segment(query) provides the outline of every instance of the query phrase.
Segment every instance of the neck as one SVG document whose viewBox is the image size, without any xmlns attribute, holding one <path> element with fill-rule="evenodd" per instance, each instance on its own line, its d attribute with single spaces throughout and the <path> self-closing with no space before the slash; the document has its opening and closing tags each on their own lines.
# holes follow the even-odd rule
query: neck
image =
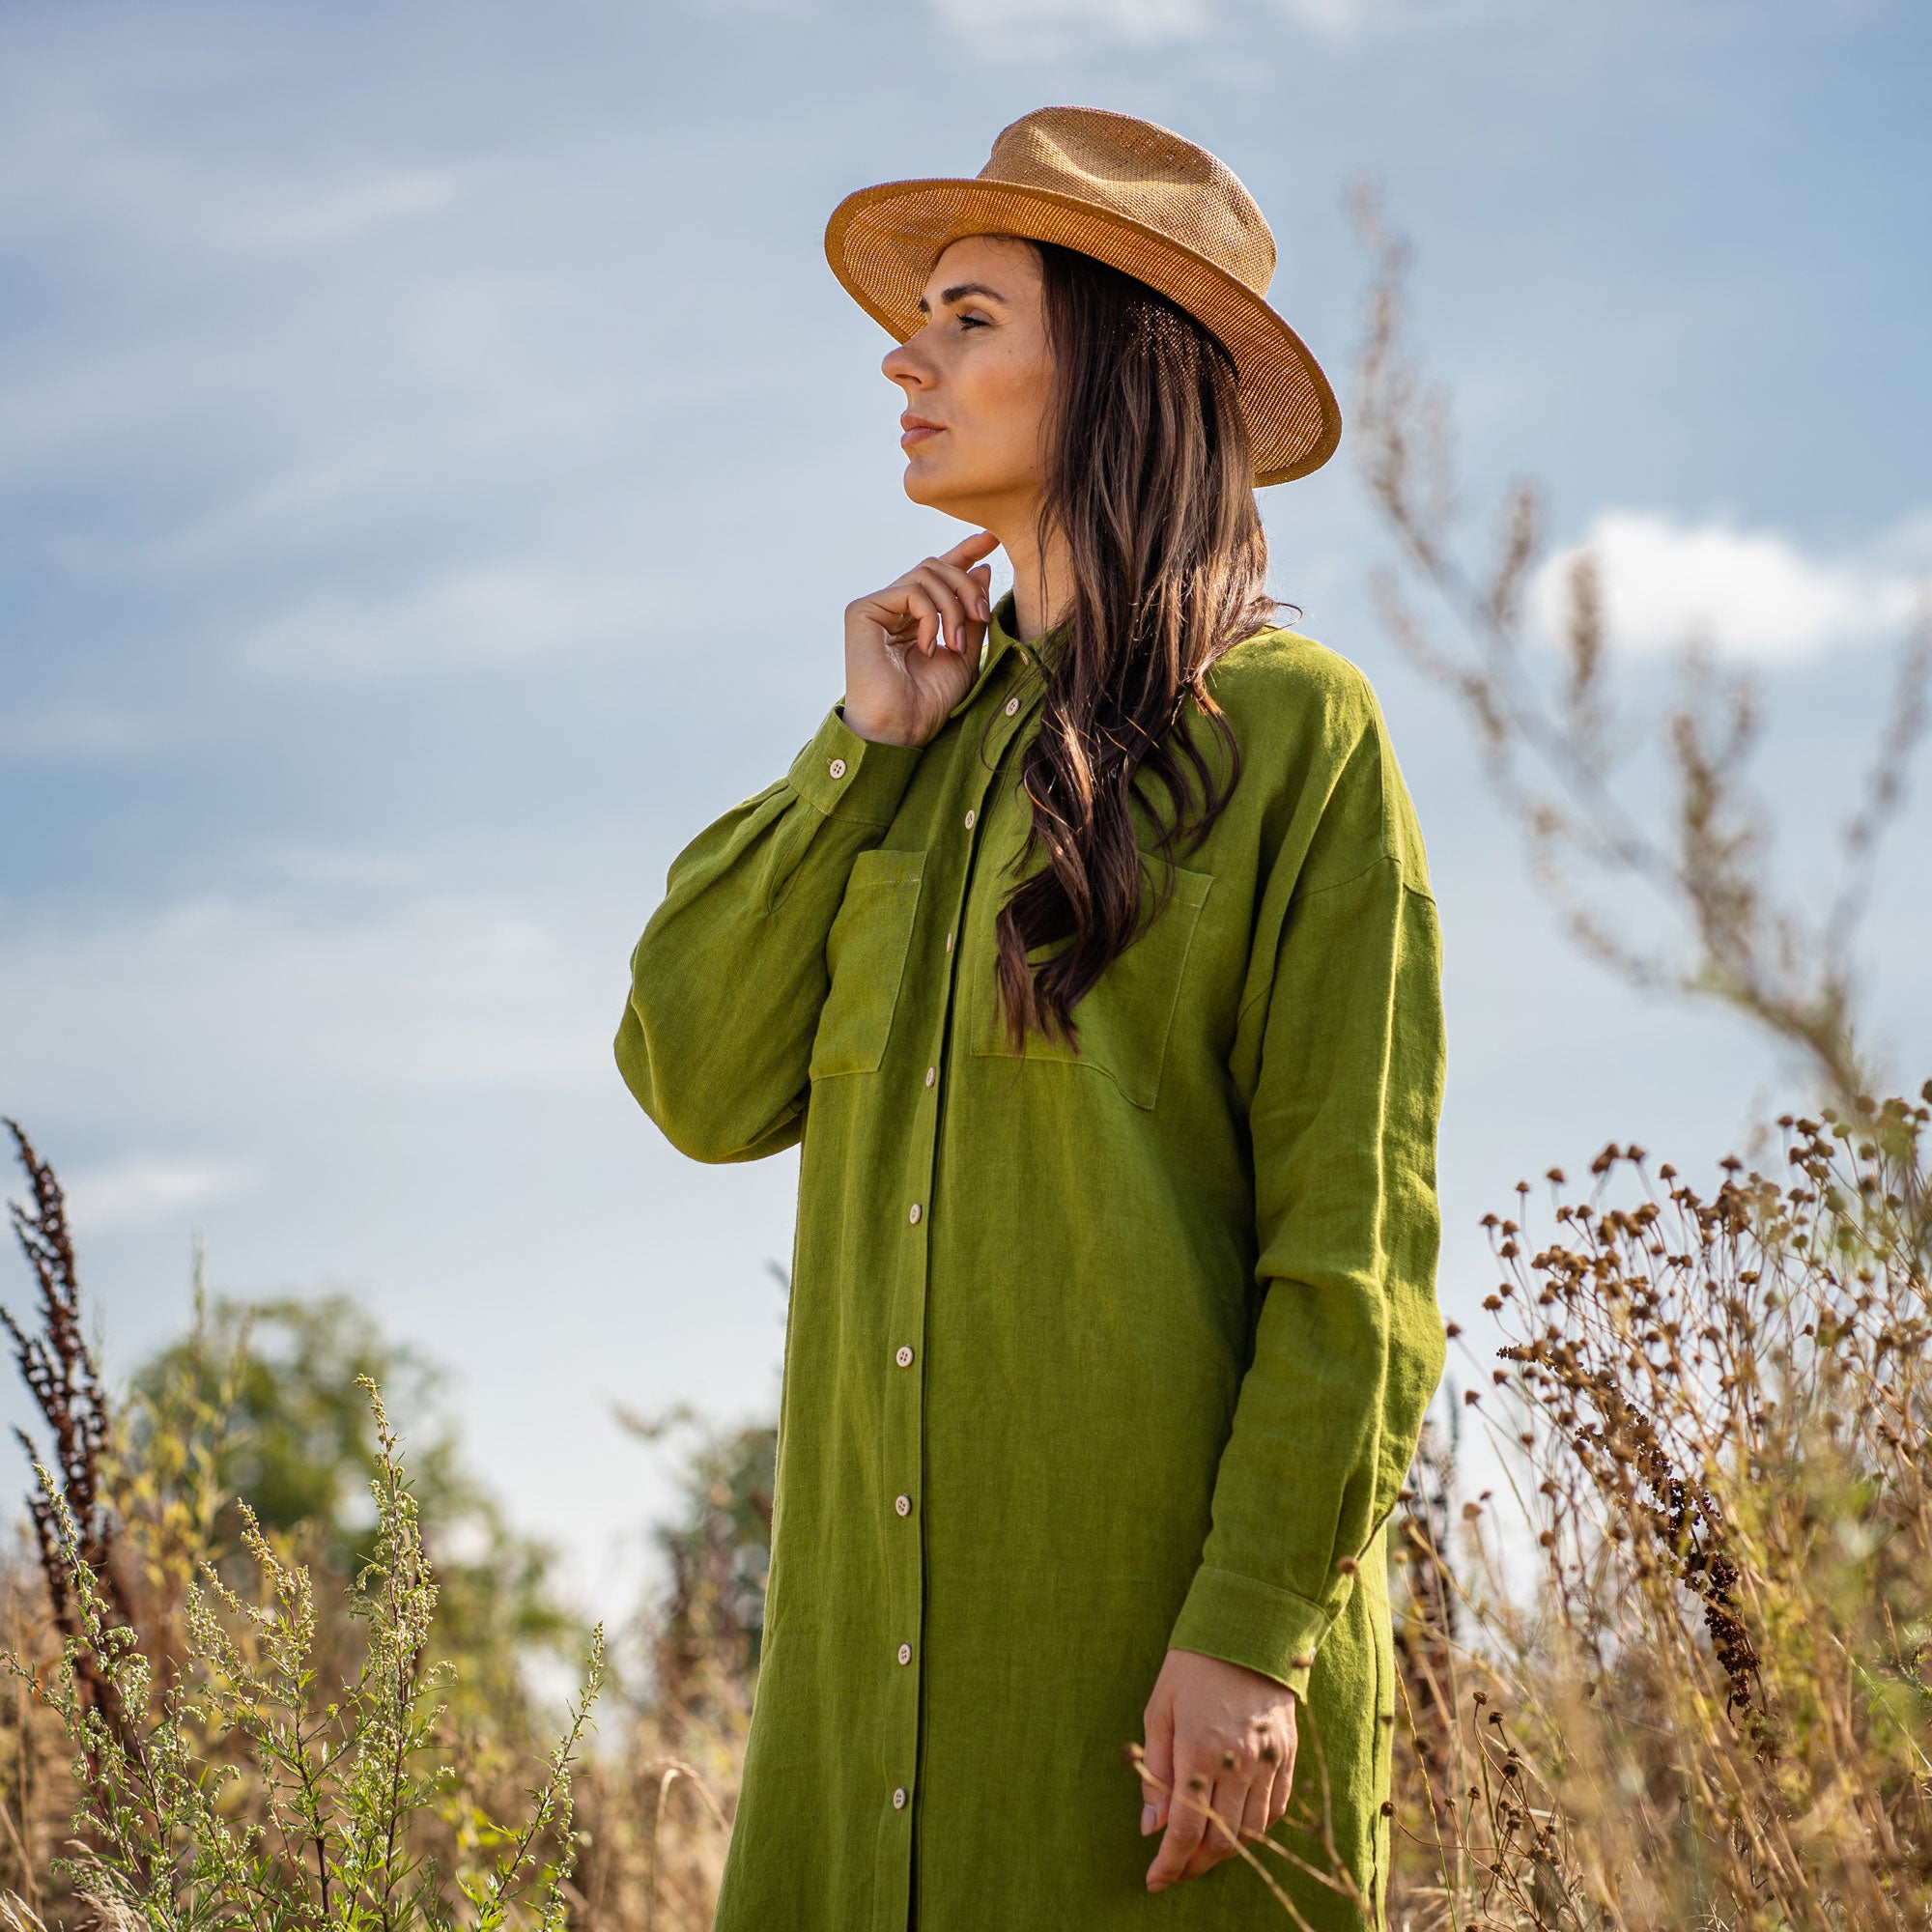
<svg viewBox="0 0 1932 1932">
<path fill-rule="evenodd" d="M 1036 509 L 1031 505 L 1024 516 L 1003 521 L 1004 528 L 987 526 L 1000 540 L 1013 573 L 1014 612 L 1018 640 L 1029 644 L 1065 619 L 1072 608 L 1073 577 L 1070 554 L 1064 538 L 1057 530 L 1043 547 L 1038 540 Z"/>
</svg>

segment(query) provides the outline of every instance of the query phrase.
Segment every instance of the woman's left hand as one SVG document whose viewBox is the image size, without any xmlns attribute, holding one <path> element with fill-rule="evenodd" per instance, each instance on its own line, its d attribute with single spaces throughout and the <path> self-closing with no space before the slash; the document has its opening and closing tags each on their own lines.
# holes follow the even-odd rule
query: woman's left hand
<svg viewBox="0 0 1932 1932">
<path fill-rule="evenodd" d="M 1158 1892 L 1177 1880 L 1197 1876 L 1236 1854 L 1236 1846 L 1219 1825 L 1210 1825 L 1204 1804 L 1251 1843 L 1282 1817 L 1293 1779 L 1296 1744 L 1295 1694 L 1277 1680 L 1222 1660 L 1170 1648 L 1146 1709 L 1144 1836 L 1165 1828 L 1159 1851 L 1146 1877 L 1149 1891 Z"/>
</svg>

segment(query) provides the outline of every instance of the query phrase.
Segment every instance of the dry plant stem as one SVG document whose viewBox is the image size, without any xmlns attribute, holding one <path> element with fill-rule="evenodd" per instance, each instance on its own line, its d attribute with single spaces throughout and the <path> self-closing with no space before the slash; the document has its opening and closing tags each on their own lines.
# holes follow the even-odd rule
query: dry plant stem
<svg viewBox="0 0 1932 1932">
<path fill-rule="evenodd" d="M 1508 1337 L 1490 1392 L 1467 1391 L 1522 1470 L 1520 1504 L 1546 1568 L 1537 1600 L 1525 1606 L 1506 1594 L 1481 1501 L 1463 1506 L 1473 1564 L 1457 1580 L 1510 1716 L 1482 1690 L 1461 1702 L 1452 1743 L 1464 1809 L 1454 1861 L 1436 1850 L 1434 1895 L 1407 1885 L 1405 1905 L 1449 1924 L 1593 1932 L 1926 1932 L 1932 1918 L 1932 1224 L 1926 1210 L 1932 1084 L 1919 1103 L 1867 1101 L 1840 1116 L 1785 1120 L 1785 1175 L 1776 1179 L 1728 1160 L 1716 1193 L 1701 1194 L 1637 1148 L 1607 1148 L 1594 1164 L 1591 1198 L 1566 1202 L 1554 1169 L 1556 1239 L 1533 1249 L 1515 1219 L 1489 1220 L 1501 1280 L 1487 1305 Z M 1427 1764 L 1418 1833 L 1426 1843 L 1436 1806 Z"/>
<path fill-rule="evenodd" d="M 20 1892 L 27 1912 L 37 1915 L 42 1901 L 35 1851 L 32 1806 L 34 1785 L 35 1725 L 27 1680 L 14 1678 L 12 1727 L 14 1749 L 16 1822 L 12 1809 L 0 1802 L 0 1811 L 18 1861 Z M 27 1633 L 21 1627 L 21 1592 L 17 1586 L 8 1590 L 10 1620 L 10 1650 L 16 1655 L 28 1652 Z"/>
<path fill-rule="evenodd" d="M 9 1202 L 11 1227 L 39 1287 L 39 1327 L 30 1333 L 3 1307 L 0 1319 L 13 1344 L 16 1367 L 51 1437 L 58 1491 L 76 1524 L 84 1558 L 99 1580 L 118 1624 L 130 1627 L 135 1620 L 115 1548 L 115 1523 L 106 1493 L 105 1471 L 114 1434 L 111 1406 L 83 1332 L 78 1272 L 60 1182 L 16 1122 L 5 1121 L 31 1189 L 29 1203 Z M 52 1616 L 63 1637 L 71 1642 L 81 1635 L 81 1617 L 71 1589 L 50 1499 L 30 1492 L 28 1507 Z M 83 1698 L 129 1745 L 126 1716 L 91 1652 L 83 1649 L 76 1662 Z M 31 1463 L 40 1461 L 32 1437 L 17 1428 L 14 1432 Z"/>
<path fill-rule="evenodd" d="M 1148 1772 L 1142 1746 L 1131 1742 L 1123 1750 L 1123 1758 L 1145 1784 L 1168 1795 L 1173 1802 L 1202 1812 L 1208 1818 L 1210 1828 L 1220 1833 L 1240 1858 L 1256 1871 L 1275 1900 L 1286 1910 L 1301 1932 L 1314 1932 L 1308 1921 L 1238 1833 L 1238 1821 L 1233 1826 L 1195 1793 L 1182 1793 Z M 1282 1852 L 1282 1848 L 1264 1838 L 1269 1850 Z"/>
<path fill-rule="evenodd" d="M 1417 1769 L 1428 1795 L 1433 1827 L 1439 1842 L 1450 1798 L 1443 1778 L 1453 1743 L 1459 1609 L 1456 1581 L 1445 1555 L 1454 1475 L 1453 1440 L 1445 1446 L 1437 1424 L 1426 1423 L 1417 1450 L 1409 1486 L 1401 1494 L 1394 1551 L 1396 1576 L 1406 1585 L 1394 1634 L 1398 1683 L 1408 1711 Z"/>
<path fill-rule="evenodd" d="M 1440 644 L 1391 572 L 1378 579 L 1378 599 L 1393 633 L 1417 666 L 1458 696 L 1471 718 L 1492 785 L 1526 834 L 1533 871 L 1582 949 L 1634 985 L 1715 998 L 1803 1055 L 1841 1103 L 1868 1090 L 1853 1018 L 1851 948 L 1870 895 L 1878 848 L 1903 801 L 1910 763 L 1926 727 L 1932 672 L 1932 598 L 1906 637 L 1894 696 L 1876 734 L 1869 771 L 1838 840 L 1836 878 L 1821 915 L 1807 896 L 1777 893 L 1769 867 L 1769 813 L 1741 775 L 1760 732 L 1756 687 L 1741 674 L 1722 674 L 1694 644 L 1678 652 L 1681 696 L 1655 733 L 1612 700 L 1601 590 L 1594 559 L 1584 554 L 1570 570 L 1562 687 L 1549 692 L 1527 645 L 1523 600 L 1543 552 L 1538 486 L 1520 482 L 1507 497 L 1501 544 L 1486 578 L 1463 565 L 1446 401 L 1419 375 L 1403 343 L 1408 246 L 1387 229 L 1375 192 L 1359 185 L 1352 196 L 1355 224 L 1376 267 L 1358 375 L 1356 445 L 1372 496 L 1395 537 L 1407 578 L 1436 598 L 1459 640 Z M 1591 883 L 1634 882 L 1658 899 L 1679 928 L 1676 944 L 1634 945 Z M 1662 758 L 1676 784 L 1672 815 L 1661 825 L 1630 805 L 1628 770 L 1639 749 Z"/>
<path fill-rule="evenodd" d="M 682 1780 L 696 1792 L 722 1831 L 729 1832 L 730 1825 L 713 1798 L 701 1775 L 686 1763 L 675 1759 L 661 1759 L 646 1768 L 645 1776 L 657 1776 L 650 1841 L 650 1854 L 643 1932 L 653 1932 L 657 1911 L 662 1901 L 659 1881 L 662 1853 L 662 1827 L 666 1801 L 674 1785 Z"/>
</svg>

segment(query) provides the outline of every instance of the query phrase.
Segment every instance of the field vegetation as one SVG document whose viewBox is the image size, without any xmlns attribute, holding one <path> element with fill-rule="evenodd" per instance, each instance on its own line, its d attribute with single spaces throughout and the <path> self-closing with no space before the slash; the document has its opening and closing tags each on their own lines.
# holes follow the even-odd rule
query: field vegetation
<svg viewBox="0 0 1932 1932">
<path fill-rule="evenodd" d="M 1590 560 L 1570 572 L 1562 639 L 1540 641 L 1524 612 L 1541 552 L 1539 492 L 1524 484 L 1501 505 L 1495 557 L 1470 567 L 1443 403 L 1404 346 L 1404 249 L 1366 194 L 1356 211 L 1375 268 L 1352 437 L 1392 544 L 1380 595 L 1395 638 L 1455 696 L 1567 932 L 1607 970 L 1658 996 L 1699 1000 L 1758 1029 L 1803 1102 L 1732 1154 L 1610 1142 L 1575 1182 L 1554 1167 L 1489 1215 L 1496 1283 L 1458 1350 L 1390 1534 L 1398 1585 L 1399 1709 L 1389 1922 L 1409 1932 L 1923 1932 L 1932 1921 L 1932 1088 L 1888 1099 L 1861 1035 L 1855 937 L 1927 708 L 1928 633 L 1908 637 L 1862 780 L 1794 769 L 1749 788 L 1761 694 L 1687 645 L 1670 691 L 1622 689 Z M 627 1418 L 642 1438 L 684 1443 L 684 1506 L 659 1533 L 664 1587 L 609 1645 L 560 1600 L 548 1548 L 515 1532 L 466 1470 L 428 1365 L 394 1346 L 352 1304 L 193 1299 L 186 1332 L 112 1386 L 91 1354 L 66 1207 L 53 1170 L 14 1128 L 25 1191 L 13 1215 L 36 1301 L 7 1331 L 40 1418 L 21 1540 L 0 1568 L 0 1896 L 15 1932 L 43 1925 L 439 1932 L 444 1927 L 701 1928 L 709 1923 L 756 1676 L 776 1442 L 770 1427 L 708 1435 L 689 1417 Z M 1828 890 L 1783 883 L 1767 795 L 1842 824 Z M 546 1691 L 562 1664 L 582 1681 L 567 1708 Z"/>
</svg>

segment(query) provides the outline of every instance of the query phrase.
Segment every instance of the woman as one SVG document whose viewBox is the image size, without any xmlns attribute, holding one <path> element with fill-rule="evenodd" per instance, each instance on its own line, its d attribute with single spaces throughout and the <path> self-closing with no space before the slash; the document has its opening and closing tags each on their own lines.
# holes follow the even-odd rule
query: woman
<svg viewBox="0 0 1932 1932">
<path fill-rule="evenodd" d="M 1264 301 L 1274 247 L 1247 192 L 1212 156 L 1158 128 L 1095 110 L 1046 109 L 1007 128 L 978 181 L 895 184 L 851 196 L 833 216 L 827 249 L 846 287 L 898 338 L 883 371 L 903 391 L 907 494 L 978 530 L 845 611 L 845 691 L 788 772 L 688 845 L 636 951 L 617 1060 L 641 1106 L 695 1159 L 750 1160 L 803 1142 L 762 1670 L 718 1925 L 724 1932 L 1059 1932 L 1292 1925 L 1229 1834 L 1284 1847 L 1254 1853 L 1312 1926 L 1380 1923 L 1394 1684 L 1382 1535 L 1441 1366 L 1433 1150 L 1441 1078 L 1438 936 L 1418 830 L 1371 690 L 1346 662 L 1271 623 L 1254 489 L 1319 466 L 1340 433 L 1332 394 L 1306 350 Z M 1013 566 L 1012 594 L 992 608 L 986 558 L 997 544 Z M 1144 1737 L 1144 1785 L 1121 1758 Z"/>
</svg>

